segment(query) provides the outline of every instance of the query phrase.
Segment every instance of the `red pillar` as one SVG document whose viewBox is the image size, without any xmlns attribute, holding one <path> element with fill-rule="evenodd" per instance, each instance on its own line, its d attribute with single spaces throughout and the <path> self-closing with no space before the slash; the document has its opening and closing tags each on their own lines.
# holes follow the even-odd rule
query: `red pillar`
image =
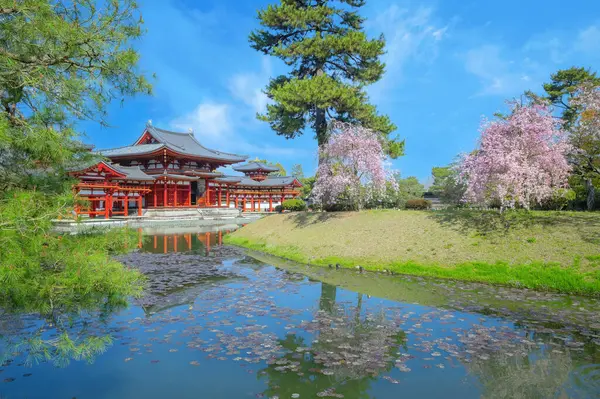
<svg viewBox="0 0 600 399">
<path fill-rule="evenodd" d="M 156 180 L 153 185 L 154 185 L 153 190 L 153 206 L 156 207 L 157 207 L 157 192 L 156 187 L 157 189 Z"/>
<path fill-rule="evenodd" d="M 109 219 L 110 215 L 109 207 L 110 205 L 109 195 L 108 191 L 105 195 L 104 205 L 105 209 L 105 219 Z"/>
<path fill-rule="evenodd" d="M 254 196 L 251 196 L 251 211 L 254 212 L 255 212 L 255 203 Z"/>
<path fill-rule="evenodd" d="M 206 206 L 210 206 L 210 198 L 209 183 L 207 178 L 205 181 L 205 204 Z"/>
<path fill-rule="evenodd" d="M 273 205 L 272 196 L 273 195 L 269 194 L 269 212 L 273 212 Z"/>
<path fill-rule="evenodd" d="M 153 244 L 153 248 L 156 249 L 157 249 L 157 236 L 154 236 Z"/>
<path fill-rule="evenodd" d="M 164 191 L 163 192 L 163 207 L 167 207 L 168 206 L 167 201 L 168 203 L 168 187 L 166 179 L 163 186 Z"/>
<path fill-rule="evenodd" d="M 222 246 L 223 242 L 222 241 L 222 231 L 219 231 L 218 234 L 218 245 L 221 246 Z"/>
<path fill-rule="evenodd" d="M 141 192 L 137 198 L 138 216 L 142 216 L 142 197 Z"/>
<path fill-rule="evenodd" d="M 231 187 L 227 186 L 226 196 L 226 200 L 227 208 L 231 207 L 230 206 L 230 197 L 229 188 Z"/>
<path fill-rule="evenodd" d="M 174 201 L 173 206 L 176 207 L 177 207 L 178 187 L 179 189 L 177 182 L 175 182 L 174 185 Z"/>
<path fill-rule="evenodd" d="M 222 187 L 219 185 L 217 189 L 218 189 L 218 207 L 221 207 L 222 205 Z"/>
<path fill-rule="evenodd" d="M 177 252 L 178 248 L 178 236 L 176 235 L 174 235 L 174 252 Z"/>
<path fill-rule="evenodd" d="M 235 198 L 235 207 L 236 209 L 239 208 L 239 201 L 237 195 Z"/>
<path fill-rule="evenodd" d="M 168 239 L 166 235 L 164 236 L 163 237 L 163 251 L 166 255 L 168 251 Z"/>
<path fill-rule="evenodd" d="M 129 198 L 128 195 L 129 194 L 128 192 L 124 192 L 125 196 L 124 203 L 124 216 L 127 217 L 128 215 Z"/>
<path fill-rule="evenodd" d="M 246 197 L 244 195 L 243 202 L 243 209 L 244 213 L 246 211 L 247 201 Z"/>
<path fill-rule="evenodd" d="M 188 190 L 187 194 L 188 192 L 187 206 L 191 206 L 192 205 L 191 202 L 191 183 L 190 183 L 187 188 Z"/>
</svg>

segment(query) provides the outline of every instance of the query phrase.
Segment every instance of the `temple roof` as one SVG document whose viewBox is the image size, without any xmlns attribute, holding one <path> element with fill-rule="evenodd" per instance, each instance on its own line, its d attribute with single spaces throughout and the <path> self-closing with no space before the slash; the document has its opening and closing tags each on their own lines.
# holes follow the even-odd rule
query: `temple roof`
<svg viewBox="0 0 600 399">
<path fill-rule="evenodd" d="M 145 173 L 137 166 L 123 166 L 114 164 L 110 164 L 114 169 L 121 172 L 127 176 L 125 180 L 140 181 L 152 181 L 156 179 L 154 177 Z"/>
<path fill-rule="evenodd" d="M 135 181 L 153 181 L 155 178 L 145 173 L 137 166 L 123 166 L 105 161 L 92 160 L 67 167 L 67 171 L 71 174 L 75 174 L 78 172 L 84 172 L 98 168 L 102 166 L 111 170 L 117 174 L 116 180 Z"/>
<path fill-rule="evenodd" d="M 276 177 L 269 177 L 266 179 L 261 181 L 257 181 L 247 177 L 243 176 L 229 176 L 221 178 L 215 179 L 215 181 L 222 183 L 236 184 L 240 186 L 261 187 L 282 187 L 289 186 L 296 182 L 301 186 L 302 185 L 294 176 Z"/>
<path fill-rule="evenodd" d="M 279 168 L 266 165 L 266 164 L 260 162 L 256 162 L 252 161 L 244 165 L 236 166 L 238 167 L 233 167 L 234 170 L 242 172 L 251 172 L 255 171 L 274 172 L 279 171 Z"/>
<path fill-rule="evenodd" d="M 214 150 L 206 148 L 197 141 L 192 132 L 186 133 L 174 132 L 160 129 L 148 124 L 144 132 L 132 146 L 128 146 L 117 148 L 98 151 L 99 153 L 107 157 L 120 157 L 134 155 L 142 155 L 156 152 L 161 149 L 166 148 L 176 152 L 198 158 L 202 158 L 220 161 L 227 163 L 234 163 L 246 161 L 246 156 L 228 153 Z M 147 132 L 159 143 L 151 144 L 138 144 Z"/>
<path fill-rule="evenodd" d="M 133 155 L 140 155 L 152 153 L 156 151 L 166 147 L 164 144 L 147 144 L 141 145 L 120 147 L 112 149 L 100 150 L 99 153 L 104 156 L 109 157 L 115 157 Z"/>
</svg>

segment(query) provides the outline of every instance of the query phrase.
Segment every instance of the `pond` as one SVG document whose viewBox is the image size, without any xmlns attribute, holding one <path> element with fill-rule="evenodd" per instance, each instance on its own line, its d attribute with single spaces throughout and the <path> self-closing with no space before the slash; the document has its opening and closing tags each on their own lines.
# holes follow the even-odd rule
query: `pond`
<svg viewBox="0 0 600 399">
<path fill-rule="evenodd" d="M 600 394 L 600 305 L 598 300 L 480 285 L 304 266 L 220 245 L 229 228 L 212 231 L 149 231 L 140 241 L 141 249 L 120 258 L 125 264 L 138 268 L 149 277 L 144 296 L 124 303 L 101 303 L 96 308 L 65 314 L 59 312 L 49 315 L 0 313 L 0 398 L 322 398 L 597 398 Z"/>
</svg>

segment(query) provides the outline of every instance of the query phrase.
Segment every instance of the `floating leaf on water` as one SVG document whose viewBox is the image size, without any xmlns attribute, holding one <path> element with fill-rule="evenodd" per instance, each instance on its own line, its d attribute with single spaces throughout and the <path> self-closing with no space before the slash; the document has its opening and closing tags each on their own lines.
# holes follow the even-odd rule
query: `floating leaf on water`
<svg viewBox="0 0 600 399">
<path fill-rule="evenodd" d="M 195 361 L 191 361 L 189 364 L 193 366 L 199 366 L 200 364 L 198 361 L 194 360 Z"/>
<path fill-rule="evenodd" d="M 125 362 L 128 362 L 134 359 L 131 357 L 129 357 L 124 359 Z"/>
<path fill-rule="evenodd" d="M 15 381 L 15 378 L 7 378 L 2 381 L 5 383 L 9 383 Z"/>
</svg>

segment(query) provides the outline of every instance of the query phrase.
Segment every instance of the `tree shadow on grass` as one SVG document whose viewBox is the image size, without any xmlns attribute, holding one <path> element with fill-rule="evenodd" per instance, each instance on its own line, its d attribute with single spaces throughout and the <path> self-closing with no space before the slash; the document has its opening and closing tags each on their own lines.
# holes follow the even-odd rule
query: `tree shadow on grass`
<svg viewBox="0 0 600 399">
<path fill-rule="evenodd" d="M 511 211 L 501 212 L 494 210 L 477 211 L 477 210 L 448 209 L 431 213 L 429 217 L 444 227 L 454 229 L 465 235 L 477 234 L 482 236 L 505 235 L 514 231 L 540 226 L 544 228 L 570 227 L 583 241 L 595 244 L 600 244 L 600 214 L 577 213 L 571 212 L 541 212 Z"/>
<path fill-rule="evenodd" d="M 288 216 L 295 224 L 297 228 L 302 228 L 321 223 L 325 222 L 329 220 L 341 217 L 340 213 L 332 212 L 325 212 L 315 213 L 303 212 L 299 212 Z"/>
</svg>

